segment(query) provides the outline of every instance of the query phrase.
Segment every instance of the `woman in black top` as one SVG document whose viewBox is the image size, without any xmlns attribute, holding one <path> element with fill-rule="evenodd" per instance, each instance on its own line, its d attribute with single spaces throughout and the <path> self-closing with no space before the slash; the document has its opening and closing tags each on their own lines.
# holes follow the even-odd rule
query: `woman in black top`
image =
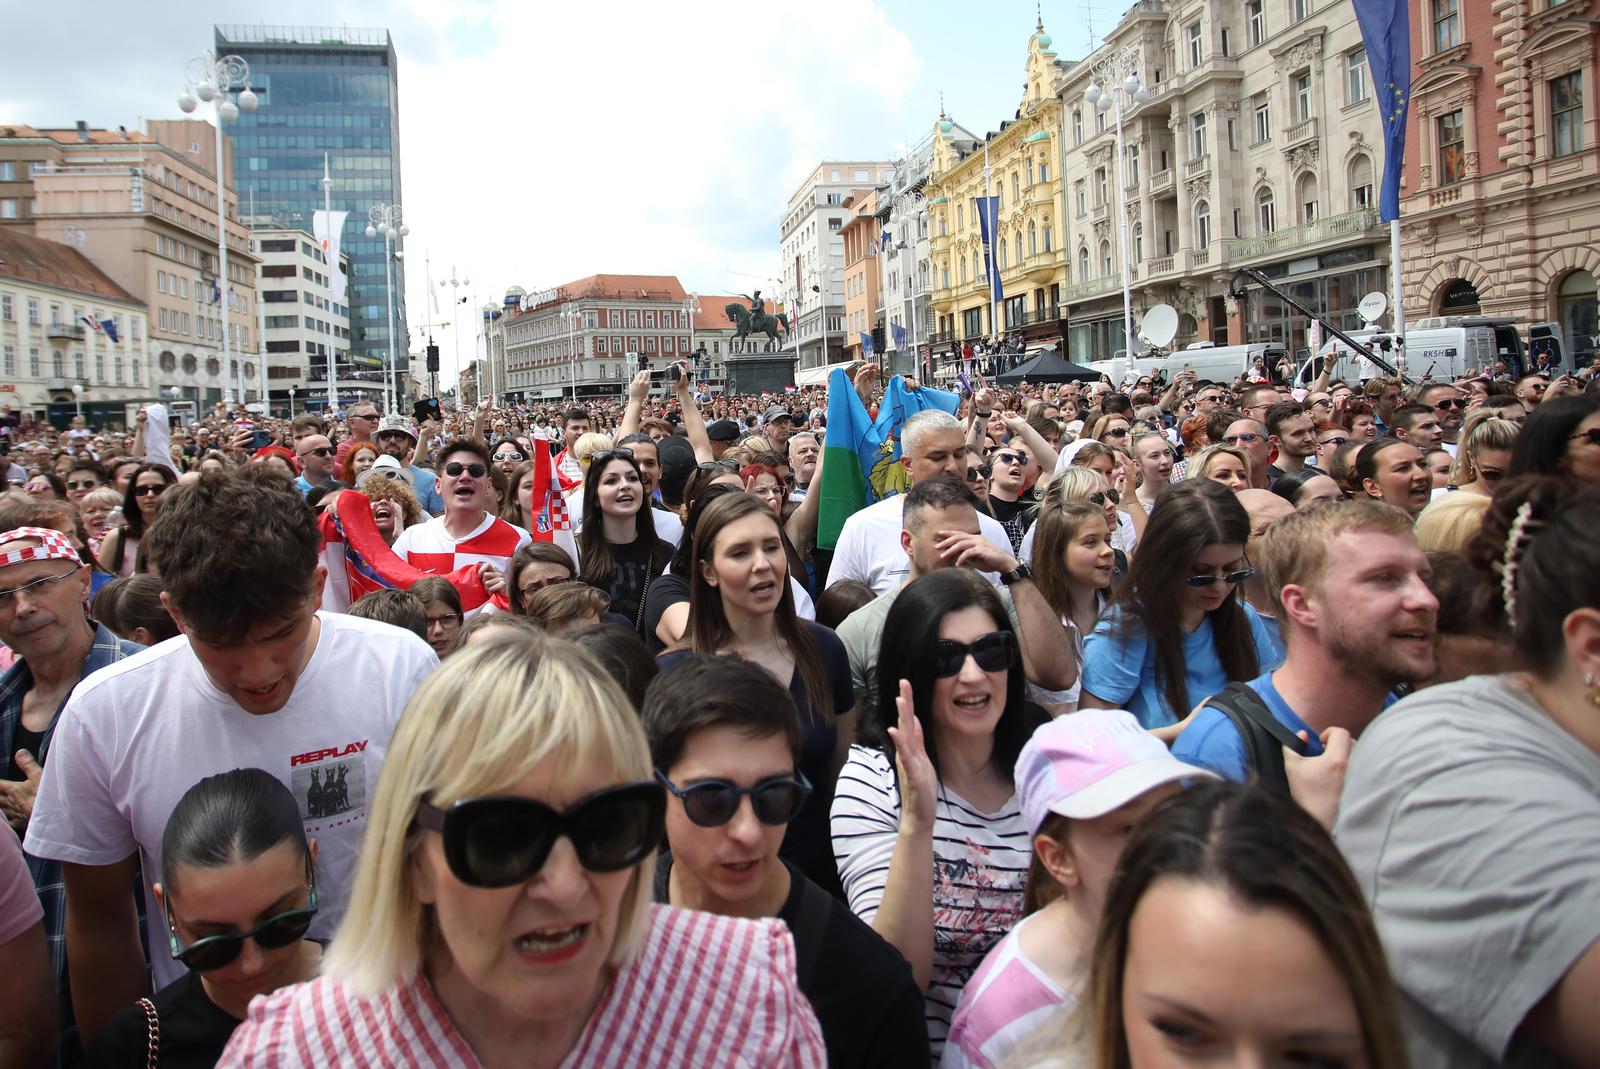
<svg viewBox="0 0 1600 1069">
<path fill-rule="evenodd" d="M 306 841 L 297 797 L 273 775 L 259 769 L 239 769 L 203 779 L 182 796 L 162 835 L 162 882 L 152 888 L 170 927 L 169 950 L 191 971 L 153 996 L 115 1013 L 96 1038 L 84 1064 L 92 1068 L 145 1066 L 152 1045 L 161 1069 L 215 1066 L 252 998 L 313 978 L 321 961 L 321 946 L 303 939 L 317 910 L 314 871 L 315 843 Z M 306 788 L 308 813 L 334 812 L 344 785 L 330 773 L 324 782 L 314 773 Z"/>
<path fill-rule="evenodd" d="M 592 453 L 585 478 L 582 500 L 582 528 L 578 538 L 581 580 L 609 594 L 612 612 L 625 616 L 641 636 L 649 587 L 671 559 L 672 547 L 656 536 L 652 512 L 632 451 L 624 446 Z"/>
</svg>

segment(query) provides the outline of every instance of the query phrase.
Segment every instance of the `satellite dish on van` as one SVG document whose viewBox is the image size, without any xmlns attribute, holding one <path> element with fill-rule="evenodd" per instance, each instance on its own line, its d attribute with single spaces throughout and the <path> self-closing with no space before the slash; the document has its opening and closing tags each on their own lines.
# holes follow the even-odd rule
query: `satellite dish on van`
<svg viewBox="0 0 1600 1069">
<path fill-rule="evenodd" d="M 1388 299 L 1382 291 L 1373 291 L 1365 295 L 1358 304 L 1357 311 L 1364 322 L 1370 325 L 1382 317 L 1388 309 Z"/>
<path fill-rule="evenodd" d="M 1164 349 L 1176 335 L 1179 323 L 1179 315 L 1172 306 L 1165 304 L 1157 304 L 1147 311 L 1142 322 L 1140 332 L 1142 338 L 1153 346 Z"/>
</svg>

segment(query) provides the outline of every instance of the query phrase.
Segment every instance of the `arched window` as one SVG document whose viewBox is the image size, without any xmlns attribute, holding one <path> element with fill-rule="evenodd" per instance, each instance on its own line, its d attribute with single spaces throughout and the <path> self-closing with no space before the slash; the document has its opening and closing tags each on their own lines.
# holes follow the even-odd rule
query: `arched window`
<svg viewBox="0 0 1600 1069">
<path fill-rule="evenodd" d="M 1008 242 L 1002 237 L 998 243 L 998 266 L 1003 270 L 1009 267 Z"/>
<path fill-rule="evenodd" d="M 1307 171 L 1298 178 L 1296 189 L 1296 206 L 1298 214 L 1298 221 L 1303 224 L 1316 222 L 1318 216 L 1317 187 L 1315 175 Z"/>
<path fill-rule="evenodd" d="M 1113 273 L 1113 268 L 1110 244 L 1108 240 L 1103 240 L 1100 245 L 1100 259 L 1102 266 L 1102 272 L 1103 276 L 1109 276 Z"/>
<path fill-rule="evenodd" d="M 1028 252 L 1029 256 L 1037 255 L 1038 251 L 1037 238 L 1037 228 L 1035 222 L 1031 221 L 1028 224 Z"/>
<path fill-rule="evenodd" d="M 1050 222 L 1046 221 L 1043 225 L 1042 231 L 1043 245 L 1043 252 L 1048 253 L 1053 252 L 1053 230 Z"/>
<path fill-rule="evenodd" d="M 1373 165 L 1370 157 L 1365 154 L 1358 154 L 1350 161 L 1349 170 L 1350 207 L 1354 210 L 1373 208 L 1377 204 L 1374 196 Z"/>
<path fill-rule="evenodd" d="M 1202 200 L 1196 204 L 1195 212 L 1196 249 L 1203 250 L 1208 248 L 1211 241 L 1211 232 L 1210 209 L 1208 201 Z"/>
<path fill-rule="evenodd" d="M 1275 229 L 1275 205 L 1273 195 L 1270 188 L 1264 188 L 1258 192 L 1256 199 L 1258 232 L 1263 234 L 1272 233 Z"/>
<path fill-rule="evenodd" d="M 1557 293 L 1557 319 L 1561 326 L 1568 353 L 1574 357 L 1576 366 L 1584 366 L 1596 352 L 1596 336 L 1600 334 L 1600 310 L 1596 307 L 1600 304 L 1595 275 L 1581 269 L 1569 273 L 1562 281 Z"/>
<path fill-rule="evenodd" d="M 1089 276 L 1089 253 L 1086 247 L 1080 247 L 1078 258 L 1078 270 L 1077 277 L 1079 282 L 1086 280 Z"/>
<path fill-rule="evenodd" d="M 1013 239 L 1014 262 L 1020 266 L 1023 262 L 1022 241 L 1022 237 L 1019 231 Z"/>
</svg>

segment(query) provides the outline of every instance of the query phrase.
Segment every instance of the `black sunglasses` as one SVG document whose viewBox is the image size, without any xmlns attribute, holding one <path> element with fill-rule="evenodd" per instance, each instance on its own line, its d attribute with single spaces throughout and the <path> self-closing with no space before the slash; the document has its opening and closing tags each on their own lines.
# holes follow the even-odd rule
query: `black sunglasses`
<svg viewBox="0 0 1600 1069">
<path fill-rule="evenodd" d="M 1027 457 L 1024 455 L 1007 451 L 1001 451 L 994 454 L 994 459 L 1001 463 L 1023 466 L 1027 465 Z"/>
<path fill-rule="evenodd" d="M 160 496 L 167 488 L 167 484 L 160 484 L 156 485 L 147 485 L 135 487 L 133 492 L 134 496 Z"/>
<path fill-rule="evenodd" d="M 1009 632 L 997 631 L 980 636 L 970 644 L 949 640 L 939 640 L 935 646 L 934 673 L 936 679 L 958 675 L 970 655 L 983 672 L 1008 670 L 1017 664 L 1019 655 L 1014 634 Z"/>
<path fill-rule="evenodd" d="M 1093 502 L 1097 505 L 1103 505 L 1108 501 L 1114 505 L 1118 505 L 1122 504 L 1122 495 L 1113 490 L 1097 490 L 1089 496 L 1089 500 Z"/>
<path fill-rule="evenodd" d="M 323 447 L 315 447 L 304 451 L 301 455 L 314 455 L 320 457 L 326 457 L 334 453 L 333 448 Z"/>
<path fill-rule="evenodd" d="M 1465 401 L 1461 399 L 1444 399 L 1435 403 L 1433 407 L 1439 410 L 1460 409 L 1465 409 L 1466 405 Z"/>
<path fill-rule="evenodd" d="M 986 465 L 979 467 L 970 467 L 966 469 L 966 480 L 969 482 L 974 482 L 980 479 L 986 480 L 992 476 L 992 468 Z"/>
<path fill-rule="evenodd" d="M 1252 443 L 1262 439 L 1261 435 L 1251 432 L 1245 432 L 1240 434 L 1232 436 L 1224 436 L 1223 443 L 1230 445 L 1236 445 L 1240 443 Z"/>
<path fill-rule="evenodd" d="M 1223 574 L 1211 574 L 1188 577 L 1185 581 L 1190 587 L 1201 588 L 1210 586 L 1219 581 L 1235 586 L 1247 580 L 1256 574 L 1256 570 L 1252 567 L 1247 567 L 1243 569 Z"/>
<path fill-rule="evenodd" d="M 443 471 L 446 476 L 454 478 L 459 476 L 465 472 L 473 478 L 483 478 L 487 473 L 488 469 L 484 464 L 476 462 L 465 464 L 458 462 L 450 462 L 444 466 Z"/>
<path fill-rule="evenodd" d="M 172 957 L 194 972 L 208 972 L 223 968 L 238 958 L 246 939 L 252 939 L 264 950 L 282 949 L 297 942 L 305 936 L 317 912 L 317 902 L 314 878 L 308 884 L 308 903 L 306 907 L 289 910 L 271 917 L 247 931 L 205 937 L 186 947 L 181 947 L 176 934 L 170 900 L 166 904 L 166 916 Z"/>
<path fill-rule="evenodd" d="M 803 775 L 797 771 L 794 776 L 766 780 L 753 787 L 737 787 L 724 780 L 707 780 L 685 787 L 676 786 L 658 769 L 655 774 L 658 781 L 682 802 L 686 816 L 695 825 L 706 828 L 723 827 L 735 818 L 742 797 L 749 796 L 755 816 L 763 825 L 776 826 L 786 825 L 797 816 L 812 788 Z"/>
<path fill-rule="evenodd" d="M 1341 446 L 1350 440 L 1348 437 L 1335 437 L 1324 440 L 1318 442 L 1319 446 Z"/>
<path fill-rule="evenodd" d="M 91 480 L 83 481 L 69 481 L 65 483 L 66 488 L 70 490 L 79 489 L 93 489 L 101 485 L 96 481 Z"/>
<path fill-rule="evenodd" d="M 1105 432 L 1105 437 L 1117 438 L 1126 437 L 1130 431 L 1125 427 L 1123 428 L 1110 429 Z"/>
<path fill-rule="evenodd" d="M 1600 428 L 1589 428 L 1571 436 L 1571 440 L 1587 440 L 1589 444 L 1596 445 L 1600 445 Z"/>
<path fill-rule="evenodd" d="M 488 888 L 503 887 L 527 881 L 543 867 L 558 837 L 567 836 L 584 868 L 593 872 L 616 872 L 638 863 L 658 848 L 664 825 L 665 795 L 655 782 L 636 782 L 593 793 L 563 812 L 531 799 L 512 796 L 494 796 L 459 800 L 443 810 L 424 800 L 417 803 L 416 825 L 441 833 L 446 861 L 453 875 L 465 885 Z"/>
</svg>

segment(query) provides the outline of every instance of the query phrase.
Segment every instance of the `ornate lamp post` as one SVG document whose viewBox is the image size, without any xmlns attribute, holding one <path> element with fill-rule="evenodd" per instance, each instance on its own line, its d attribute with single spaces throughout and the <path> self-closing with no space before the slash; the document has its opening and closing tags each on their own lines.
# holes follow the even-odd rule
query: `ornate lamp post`
<svg viewBox="0 0 1600 1069">
<path fill-rule="evenodd" d="M 209 51 L 189 61 L 185 71 L 187 87 L 179 96 L 177 103 L 185 114 L 194 113 L 199 102 L 215 103 L 214 124 L 218 245 L 217 300 L 222 320 L 221 357 L 225 383 L 225 401 L 231 405 L 234 399 L 234 367 L 230 357 L 228 311 L 230 298 L 222 142 L 222 123 L 236 119 L 241 112 L 253 112 L 259 103 L 256 95 L 248 88 L 249 68 L 245 60 L 237 55 L 218 57 Z M 238 400 L 243 404 L 245 392 L 241 359 L 238 380 Z M 229 95 L 238 90 L 236 103 Z"/>
<path fill-rule="evenodd" d="M 1085 102 L 1101 111 L 1114 111 L 1117 159 L 1117 188 L 1120 199 L 1120 255 L 1127 359 L 1132 360 L 1137 353 L 1131 308 L 1130 265 L 1130 230 L 1128 218 L 1125 169 L 1126 163 L 1123 128 L 1123 109 L 1132 109 L 1148 101 L 1151 95 L 1136 73 L 1139 56 L 1137 48 L 1128 47 L 1112 52 L 1094 65 L 1091 83 L 1084 92 Z"/>
</svg>

